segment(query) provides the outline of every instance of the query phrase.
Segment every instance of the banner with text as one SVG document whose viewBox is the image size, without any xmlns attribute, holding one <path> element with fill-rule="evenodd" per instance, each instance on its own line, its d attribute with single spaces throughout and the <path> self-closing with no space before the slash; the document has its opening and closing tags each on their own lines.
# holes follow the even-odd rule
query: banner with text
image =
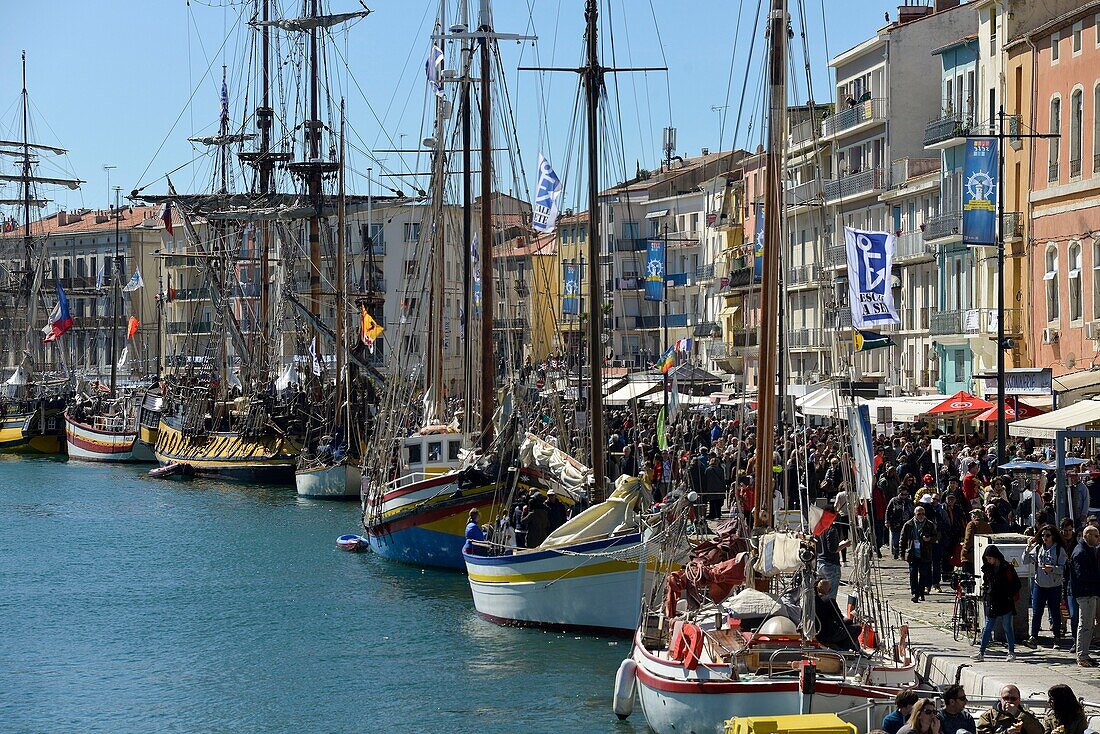
<svg viewBox="0 0 1100 734">
<path fill-rule="evenodd" d="M 538 157 L 537 168 L 539 178 L 536 187 L 536 193 L 532 208 L 533 228 L 537 231 L 544 233 L 554 232 L 559 211 L 558 200 L 562 191 L 562 184 L 560 179 L 553 169 L 549 161 L 540 153 Z"/>
<path fill-rule="evenodd" d="M 962 226 L 964 244 L 993 245 L 996 241 L 996 222 L 998 178 L 998 141 L 994 138 L 967 139 L 964 175 Z"/>
<path fill-rule="evenodd" d="M 753 246 L 754 256 L 754 277 L 756 282 L 761 282 L 762 278 L 764 245 L 765 235 L 765 227 L 764 206 L 761 204 L 756 206 L 756 217 L 754 227 L 754 242 Z"/>
<path fill-rule="evenodd" d="M 574 263 L 564 263 L 564 281 L 562 311 L 563 315 L 575 315 L 579 314 L 579 273 L 578 264 Z"/>
<path fill-rule="evenodd" d="M 845 227 L 847 261 L 849 272 L 849 295 L 852 317 L 852 327 L 858 329 L 900 322 L 893 303 L 891 284 L 892 263 L 896 249 L 896 237 L 892 233 L 863 231 Z"/>
<path fill-rule="evenodd" d="M 650 301 L 659 301 L 663 300 L 665 282 L 664 263 L 664 243 L 657 241 L 650 241 L 648 245 L 645 284 L 645 292 L 644 299 Z"/>
</svg>

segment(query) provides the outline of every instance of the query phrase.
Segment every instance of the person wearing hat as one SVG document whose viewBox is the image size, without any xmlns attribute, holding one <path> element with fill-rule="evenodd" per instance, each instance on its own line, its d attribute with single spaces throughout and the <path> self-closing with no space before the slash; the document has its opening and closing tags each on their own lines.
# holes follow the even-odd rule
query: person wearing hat
<svg viewBox="0 0 1100 734">
<path fill-rule="evenodd" d="M 928 503 L 922 503 L 915 506 L 912 517 L 902 528 L 900 543 L 903 557 L 909 565 L 910 587 L 913 603 L 924 601 L 925 595 L 931 586 L 932 563 L 934 550 L 938 543 L 939 534 L 934 522 L 928 516 Z"/>
<path fill-rule="evenodd" d="M 929 497 L 936 492 L 936 486 L 935 479 L 932 474 L 927 473 L 923 476 L 921 485 L 917 490 L 915 500 L 918 502 L 922 501 L 924 497 L 928 496 Z"/>
<path fill-rule="evenodd" d="M 548 524 L 549 532 L 553 532 L 565 522 L 568 514 L 567 508 L 553 488 L 547 491 L 547 504 Z"/>
<path fill-rule="evenodd" d="M 960 550 L 960 560 L 962 569 L 969 573 L 973 573 L 973 566 L 976 536 L 993 534 L 993 530 L 983 510 L 975 507 L 970 514 L 970 521 L 966 526 L 964 532 L 962 546 Z"/>
</svg>

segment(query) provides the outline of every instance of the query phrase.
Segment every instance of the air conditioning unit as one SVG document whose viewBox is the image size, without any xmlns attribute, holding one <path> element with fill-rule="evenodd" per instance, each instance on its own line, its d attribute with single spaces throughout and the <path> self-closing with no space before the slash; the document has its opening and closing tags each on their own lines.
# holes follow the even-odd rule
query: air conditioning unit
<svg viewBox="0 0 1100 734">
<path fill-rule="evenodd" d="M 1094 321 L 1085 323 L 1085 334 L 1087 339 L 1094 340 L 1100 340 L 1100 321 Z"/>
<path fill-rule="evenodd" d="M 1043 330 L 1043 344 L 1053 344 L 1058 342 L 1059 336 L 1059 331 L 1054 328 L 1047 328 Z"/>
</svg>

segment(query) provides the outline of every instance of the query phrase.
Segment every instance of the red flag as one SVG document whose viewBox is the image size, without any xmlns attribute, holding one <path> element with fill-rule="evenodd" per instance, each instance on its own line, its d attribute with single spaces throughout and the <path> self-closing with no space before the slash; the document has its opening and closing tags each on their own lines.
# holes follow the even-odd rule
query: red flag
<svg viewBox="0 0 1100 734">
<path fill-rule="evenodd" d="M 167 232 L 171 237 L 173 234 L 173 228 L 172 217 L 171 202 L 166 200 L 162 215 L 162 219 L 164 223 Z"/>
<path fill-rule="evenodd" d="M 129 319 L 127 331 L 127 339 L 132 339 L 134 335 L 137 331 L 140 325 L 139 320 L 135 316 L 131 316 Z"/>
<path fill-rule="evenodd" d="M 818 536 L 822 535 L 833 523 L 837 517 L 836 513 L 830 510 L 817 507 L 816 505 L 811 505 L 808 509 L 808 524 L 813 535 Z"/>
</svg>

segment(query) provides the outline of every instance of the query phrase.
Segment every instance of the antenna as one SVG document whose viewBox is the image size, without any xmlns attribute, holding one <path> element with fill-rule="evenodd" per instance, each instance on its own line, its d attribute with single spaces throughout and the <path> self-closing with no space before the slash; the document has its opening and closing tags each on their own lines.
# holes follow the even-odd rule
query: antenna
<svg viewBox="0 0 1100 734">
<path fill-rule="evenodd" d="M 674 127 L 665 127 L 663 131 L 663 145 L 664 159 L 666 164 L 670 164 L 672 156 L 676 149 L 676 137 L 677 129 Z"/>
<path fill-rule="evenodd" d="M 107 177 L 107 189 L 108 195 L 107 199 L 109 204 L 110 199 L 111 189 L 110 181 L 111 177 L 111 170 L 118 167 L 114 165 L 104 164 L 102 167 L 105 172 Z"/>
</svg>

